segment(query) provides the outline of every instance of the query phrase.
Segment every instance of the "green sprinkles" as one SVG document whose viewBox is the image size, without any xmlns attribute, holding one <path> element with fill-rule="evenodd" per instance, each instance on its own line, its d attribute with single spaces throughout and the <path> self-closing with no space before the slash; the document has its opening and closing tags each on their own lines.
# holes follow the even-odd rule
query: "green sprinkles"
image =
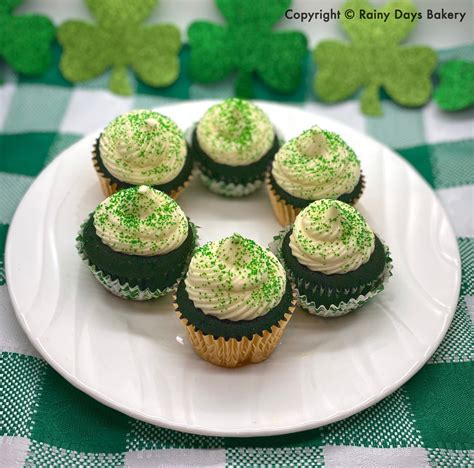
<svg viewBox="0 0 474 468">
<path fill-rule="evenodd" d="M 325 130 L 319 130 L 324 135 L 326 142 L 325 153 L 306 154 L 301 151 L 302 144 L 306 140 L 313 137 L 315 133 L 315 129 L 309 129 L 304 132 L 298 137 L 289 141 L 285 146 L 287 151 L 287 156 L 282 162 L 283 166 L 290 168 L 297 176 L 301 177 L 313 174 L 321 177 L 325 177 L 326 182 L 337 175 L 336 170 L 337 165 L 343 160 L 348 164 L 360 164 L 354 152 L 344 141 L 338 134 Z M 348 171 L 341 176 L 346 178 L 350 177 L 351 173 Z M 341 151 L 341 147 L 347 150 L 347 156 Z"/>
<path fill-rule="evenodd" d="M 292 239 L 307 257 L 316 258 L 323 264 L 334 262 L 334 257 L 342 260 L 343 264 L 339 268 L 339 272 L 343 273 L 353 270 L 355 265 L 359 266 L 361 257 L 367 261 L 374 247 L 375 236 L 363 217 L 354 207 L 336 200 L 324 199 L 312 203 L 299 214 L 293 230 Z"/>
<path fill-rule="evenodd" d="M 217 109 L 217 115 L 214 117 L 217 121 L 220 130 L 220 135 L 224 143 L 231 144 L 237 144 L 240 148 L 244 148 L 250 144 L 252 134 L 255 129 L 255 123 L 252 118 L 251 108 L 249 103 L 241 99 L 233 98 L 225 101 L 221 104 L 216 105 L 214 109 Z M 205 134 L 209 137 L 209 129 Z"/>
<path fill-rule="evenodd" d="M 100 140 L 100 149 L 104 163 L 111 172 L 132 173 L 146 180 L 147 183 L 154 185 L 171 180 L 170 175 L 179 172 L 184 164 L 186 156 L 186 145 L 183 132 L 179 128 L 171 119 L 157 112 L 149 110 L 135 110 L 117 117 L 106 127 Z M 120 178 L 120 173 L 113 174 Z"/>
<path fill-rule="evenodd" d="M 187 236 L 189 227 L 187 219 L 177 203 L 170 197 L 159 191 L 147 186 L 140 186 L 119 191 L 100 204 L 94 212 L 94 223 L 97 233 L 104 243 L 113 249 L 127 254 L 146 255 L 156 253 L 166 253 L 172 247 L 177 248 Z"/>
<path fill-rule="evenodd" d="M 330 193 L 325 194 L 324 198 L 336 198 L 342 194 L 352 191 L 357 184 L 360 173 L 360 163 L 355 153 L 337 133 L 314 127 L 305 131 L 299 136 L 288 141 L 276 155 L 273 170 L 273 174 L 277 182 L 292 195 L 309 200 L 315 200 L 314 193 L 330 189 Z"/>
<path fill-rule="evenodd" d="M 198 139 L 201 146 L 210 156 L 218 162 L 226 163 L 249 164 L 258 160 L 270 149 L 274 138 L 274 131 L 271 123 L 267 116 L 260 108 L 249 102 L 238 98 L 231 98 L 211 107 L 202 118 L 198 125 Z M 228 160 L 230 154 L 234 156 L 232 161 Z"/>
<path fill-rule="evenodd" d="M 191 262 L 190 271 L 197 275 L 199 301 L 214 303 L 215 310 L 225 313 L 229 308 L 242 301 L 242 293 L 249 292 L 245 301 L 245 306 L 252 308 L 258 308 L 270 303 L 270 308 L 278 304 L 285 290 L 286 280 L 282 267 L 276 258 L 252 240 L 244 238 L 237 233 L 229 237 L 216 242 L 210 242 L 197 249 Z"/>
</svg>

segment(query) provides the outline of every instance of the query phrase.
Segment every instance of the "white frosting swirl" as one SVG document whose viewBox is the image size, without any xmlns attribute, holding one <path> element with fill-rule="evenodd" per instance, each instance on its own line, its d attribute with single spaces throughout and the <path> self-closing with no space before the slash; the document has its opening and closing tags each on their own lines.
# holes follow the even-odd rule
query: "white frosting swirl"
<svg viewBox="0 0 474 468">
<path fill-rule="evenodd" d="M 355 270 L 368 261 L 375 247 L 375 235 L 362 216 L 356 209 L 349 205 L 336 200 L 323 199 L 312 203 L 299 213 L 295 221 L 289 243 L 292 254 L 297 258 L 298 262 L 306 266 L 311 270 L 320 272 L 329 275 L 339 273 L 345 273 Z"/>
<path fill-rule="evenodd" d="M 160 185 L 171 181 L 180 173 L 185 163 L 187 151 L 186 143 L 182 132 L 172 120 L 156 112 L 147 110 L 135 110 L 114 119 L 105 129 L 100 138 L 99 145 L 101 159 L 109 172 L 115 177 L 121 181 L 134 184 Z"/>
<path fill-rule="evenodd" d="M 280 303 L 286 289 L 286 277 L 284 269 L 275 256 L 269 251 L 261 247 L 253 241 L 236 234 L 220 241 L 210 242 L 197 250 L 191 261 L 185 282 L 187 292 L 194 305 L 205 313 L 212 315 L 220 319 L 226 319 L 234 321 L 251 320 L 264 315 Z"/>
<path fill-rule="evenodd" d="M 352 192 L 358 183 L 360 176 L 360 164 L 354 152 L 338 135 L 315 126 L 289 141 L 280 148 L 273 163 L 272 174 L 278 185 L 290 195 L 307 200 L 315 200 L 325 198 L 337 198 L 343 194 Z"/>
<path fill-rule="evenodd" d="M 119 191 L 99 204 L 94 213 L 94 224 L 97 234 L 105 245 L 109 246 L 113 250 L 124 254 L 144 256 L 164 255 L 176 249 L 184 242 L 188 235 L 188 221 L 184 213 L 174 200 L 162 192 L 147 186 L 140 186 Z"/>
<path fill-rule="evenodd" d="M 231 98 L 213 106 L 204 114 L 197 127 L 197 136 L 200 147 L 215 162 L 232 166 L 248 165 L 261 159 L 271 149 L 275 136 L 274 129 L 267 115 L 258 107 L 250 102 L 235 98 Z"/>
</svg>

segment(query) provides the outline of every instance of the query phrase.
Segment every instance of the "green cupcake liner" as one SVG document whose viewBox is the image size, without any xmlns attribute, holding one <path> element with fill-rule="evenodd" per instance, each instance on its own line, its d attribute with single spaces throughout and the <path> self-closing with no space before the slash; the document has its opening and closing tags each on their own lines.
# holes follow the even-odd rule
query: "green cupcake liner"
<svg viewBox="0 0 474 468">
<path fill-rule="evenodd" d="M 240 197 L 244 196 L 249 195 L 259 189 L 264 183 L 263 179 L 259 180 L 255 180 L 246 184 L 237 184 L 232 182 L 228 183 L 222 180 L 213 179 L 201 171 L 199 174 L 199 176 L 204 185 L 211 191 L 216 194 L 228 197 Z"/>
<path fill-rule="evenodd" d="M 370 282 L 351 289 L 344 289 L 345 295 L 350 293 L 355 296 L 347 301 L 342 301 L 338 304 L 332 304 L 328 307 L 316 304 L 314 301 L 309 300 L 305 294 L 300 293 L 300 290 L 306 290 L 312 287 L 313 294 L 326 294 L 329 296 L 335 292 L 342 292 L 338 291 L 327 290 L 320 285 L 311 285 L 306 281 L 295 276 L 287 267 L 282 254 L 282 247 L 284 238 L 293 226 L 291 225 L 281 230 L 273 239 L 269 246 L 270 250 L 275 254 L 286 270 L 288 278 L 295 284 L 295 288 L 298 296 L 298 305 L 307 311 L 311 314 L 323 317 L 337 317 L 342 316 L 360 307 L 384 290 L 384 284 L 392 274 L 393 264 L 388 245 L 377 235 L 384 248 L 385 254 L 385 267 L 382 275 L 372 282 L 373 289 L 364 294 L 359 293 L 370 285 Z"/>
<path fill-rule="evenodd" d="M 176 290 L 179 283 L 184 277 L 195 249 L 191 249 L 186 260 L 182 273 L 171 286 L 161 289 L 150 290 L 141 288 L 137 285 L 131 287 L 128 281 L 122 281 L 118 279 L 113 279 L 112 275 L 100 269 L 89 260 L 84 248 L 84 240 L 83 235 L 84 229 L 91 215 L 89 215 L 81 226 L 78 236 L 76 238 L 76 248 L 80 257 L 84 262 L 97 280 L 101 283 L 103 287 L 113 294 L 124 299 L 140 301 L 155 299 L 165 295 Z M 195 247 L 197 247 L 198 241 L 198 235 L 196 226 L 189 220 L 189 227 L 191 228 L 195 242 Z"/>
</svg>

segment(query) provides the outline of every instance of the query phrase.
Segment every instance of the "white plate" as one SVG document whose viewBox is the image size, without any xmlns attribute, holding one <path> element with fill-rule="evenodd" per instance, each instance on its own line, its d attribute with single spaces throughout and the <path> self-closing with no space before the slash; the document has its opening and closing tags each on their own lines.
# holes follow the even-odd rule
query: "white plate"
<svg viewBox="0 0 474 468">
<path fill-rule="evenodd" d="M 359 311 L 338 319 L 322 319 L 299 312 L 295 313 L 280 346 L 266 362 L 234 370 L 218 368 L 200 359 L 193 351 L 172 309 L 170 297 L 144 303 L 136 303 L 116 298 L 104 290 L 81 261 L 75 249 L 75 236 L 81 223 L 103 198 L 91 162 L 91 148 L 96 135 L 86 137 L 68 149 L 41 173 L 21 202 L 10 227 L 6 251 L 7 284 L 19 320 L 36 349 L 60 374 L 78 388 L 107 405 L 132 416 L 161 426 L 199 434 L 229 436 L 259 436 L 286 433 L 317 427 L 349 416 L 375 403 L 395 390 L 420 369 L 438 346 L 452 319 L 459 292 L 460 264 L 456 240 L 447 218 L 434 193 L 409 164 L 386 147 L 346 126 L 326 118 L 281 105 L 260 103 L 286 139 L 315 124 L 340 133 L 359 155 L 368 185 L 358 206 L 374 229 L 390 245 L 394 262 L 394 274 L 383 293 Z M 217 197 L 206 190 L 195 180 L 179 201 L 184 210 L 201 229 L 202 241 L 220 238 L 236 231 L 266 245 L 279 230 L 264 189 L 247 198 L 235 200 Z M 209 106 L 211 102 L 191 102 L 160 108 L 184 129 L 195 122 Z"/>
</svg>

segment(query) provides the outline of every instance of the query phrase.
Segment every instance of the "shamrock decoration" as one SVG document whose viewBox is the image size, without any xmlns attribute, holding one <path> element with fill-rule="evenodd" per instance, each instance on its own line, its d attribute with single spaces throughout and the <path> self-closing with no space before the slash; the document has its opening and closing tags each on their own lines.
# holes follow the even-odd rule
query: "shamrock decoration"
<svg viewBox="0 0 474 468">
<path fill-rule="evenodd" d="M 216 0 L 217 5 L 228 23 L 227 27 L 204 21 L 195 22 L 188 28 L 188 38 L 191 49 L 190 64 L 190 74 L 193 80 L 204 83 L 209 83 L 221 80 L 234 71 L 238 72 L 235 88 L 236 96 L 250 98 L 253 94 L 252 73 L 256 73 L 268 86 L 282 92 L 289 92 L 297 87 L 302 75 L 302 67 L 307 48 L 307 41 L 303 34 L 295 31 L 273 32 L 272 27 L 280 18 L 291 3 L 291 0 Z"/>
<path fill-rule="evenodd" d="M 440 108 L 449 111 L 455 111 L 464 109 L 474 105 L 474 63 L 460 60 L 456 60 L 447 62 L 441 66 L 439 71 L 440 79 L 440 84 L 436 90 L 434 97 Z"/>
<path fill-rule="evenodd" d="M 360 88 L 364 87 L 361 99 L 361 107 L 363 112 L 370 115 L 378 115 L 382 114 L 379 95 L 381 86 L 395 102 L 405 106 L 420 106 L 429 99 L 432 89 L 431 75 L 435 68 L 437 60 L 435 52 L 427 46 L 400 46 L 399 42 L 403 40 L 415 25 L 417 20 L 416 7 L 408 0 L 394 0 L 376 12 L 389 13 L 388 19 L 360 19 L 360 11 L 373 12 L 375 8 L 366 0 L 350 0 L 342 7 L 340 23 L 353 42 L 347 43 L 334 40 L 320 41 L 314 52 L 314 58 L 318 68 L 315 83 L 315 90 L 324 101 L 335 102 L 348 98 Z M 407 18 L 395 18 L 395 9 L 409 14 Z"/>
<path fill-rule="evenodd" d="M 112 68 L 112 73 L 109 84 L 111 90 L 118 94 L 127 95 L 132 94 L 132 87 L 128 78 L 127 67 L 131 67 L 142 81 L 151 86 L 160 87 L 169 85 L 175 81 L 179 73 L 180 32 L 174 25 L 168 24 L 145 26 L 141 25 L 157 4 L 157 0 L 86 0 L 86 4 L 97 19 L 97 25 L 75 20 L 64 22 L 58 30 L 58 39 L 64 50 L 60 64 L 60 68 L 65 78 L 74 82 L 80 82 L 94 78 L 104 73 L 107 69 Z"/>
<path fill-rule="evenodd" d="M 48 69 L 52 59 L 51 46 L 55 33 L 55 28 L 53 24 L 47 17 L 38 15 L 30 15 L 12 16 L 11 14 L 14 8 L 20 4 L 22 0 L 0 0 L 0 56 L 17 72 L 27 75 L 35 75 L 43 73 Z"/>
</svg>

